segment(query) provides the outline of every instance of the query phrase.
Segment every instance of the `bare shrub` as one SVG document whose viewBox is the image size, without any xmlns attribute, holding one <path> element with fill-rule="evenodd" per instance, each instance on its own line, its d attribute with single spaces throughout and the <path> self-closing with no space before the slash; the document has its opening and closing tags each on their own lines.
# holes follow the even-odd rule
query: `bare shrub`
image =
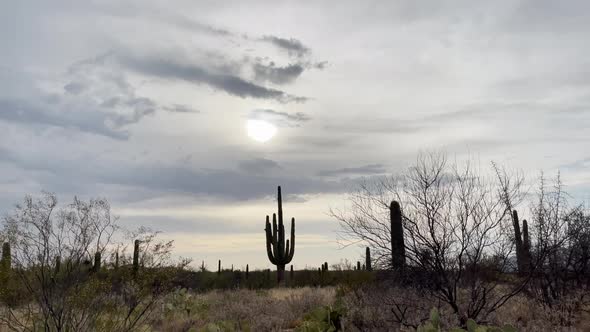
<svg viewBox="0 0 590 332">
<path fill-rule="evenodd" d="M 332 215 L 341 223 L 343 239 L 355 242 L 361 241 L 374 248 L 376 264 L 382 268 L 392 267 L 390 228 L 388 210 L 391 200 L 399 201 L 402 208 L 406 258 L 409 266 L 403 275 L 392 274 L 399 284 L 414 288 L 429 298 L 432 303 L 443 303 L 451 308 L 461 326 L 470 318 L 484 322 L 488 316 L 521 291 L 526 284 L 526 280 L 515 280 L 497 287 L 502 283 L 497 274 L 507 271 L 513 251 L 513 238 L 510 232 L 511 218 L 511 208 L 520 202 L 524 196 L 520 190 L 522 177 L 490 168 L 489 177 L 469 162 L 462 166 L 448 162 L 445 155 L 433 153 L 419 156 L 415 165 L 402 175 L 364 184 L 350 195 L 351 209 L 347 211 L 332 211 Z M 415 322 L 408 321 L 404 318 L 411 308 L 402 306 L 394 316 L 399 318 L 402 325 L 416 327 Z M 392 300 L 401 305 L 407 301 L 397 301 L 394 294 Z"/>
<path fill-rule="evenodd" d="M 5 309 L 0 313 L 0 322 L 15 331 L 36 331 L 40 329 L 52 331 L 89 331 L 94 330 L 129 331 L 141 326 L 161 296 L 167 289 L 173 267 L 169 266 L 171 242 L 164 243 L 156 241 L 154 233 L 142 231 L 131 235 L 142 240 L 142 273 L 137 273 L 126 263 L 131 260 L 122 252 L 119 267 L 103 263 L 123 245 L 115 243 L 115 237 L 126 240 L 117 223 L 117 218 L 112 215 L 107 199 L 92 199 L 85 201 L 75 198 L 72 203 L 59 207 L 55 194 L 45 193 L 37 200 L 27 195 L 22 204 L 17 205 L 13 213 L 4 218 L 2 236 L 9 241 L 11 247 L 12 265 L 10 269 L 12 288 L 6 290 L 3 283 L 2 300 Z"/>
</svg>

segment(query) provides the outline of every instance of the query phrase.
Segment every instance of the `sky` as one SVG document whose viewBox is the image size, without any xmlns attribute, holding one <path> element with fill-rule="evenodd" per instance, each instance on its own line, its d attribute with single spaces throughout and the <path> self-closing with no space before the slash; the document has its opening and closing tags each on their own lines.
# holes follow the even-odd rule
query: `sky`
<svg viewBox="0 0 590 332">
<path fill-rule="evenodd" d="M 483 163 L 494 162 L 523 171 L 530 178 L 559 170 L 571 194 L 586 201 L 590 194 L 590 42 L 590 3 L 586 1 L 223 1 L 64 1 L 1 1 L 0 5 L 0 213 L 5 214 L 27 194 L 37 195 L 43 190 L 56 193 L 63 203 L 75 196 L 108 198 L 123 227 L 147 226 L 162 232 L 161 238 L 175 240 L 175 254 L 203 261 L 213 269 L 220 258 L 225 266 L 265 268 L 271 266 L 265 254 L 264 217 L 276 211 L 276 185 L 283 186 L 285 218 L 295 217 L 297 238 L 293 265 L 298 268 L 361 258 L 364 252 L 358 245 L 342 249 L 337 242 L 338 223 L 328 215 L 329 209 L 346 206 L 346 194 L 359 179 L 394 174 L 408 167 L 420 151 L 441 150 L 452 156 L 474 156 Z M 246 122 L 255 118 L 276 125 L 277 135 L 264 144 L 247 137 Z"/>
</svg>

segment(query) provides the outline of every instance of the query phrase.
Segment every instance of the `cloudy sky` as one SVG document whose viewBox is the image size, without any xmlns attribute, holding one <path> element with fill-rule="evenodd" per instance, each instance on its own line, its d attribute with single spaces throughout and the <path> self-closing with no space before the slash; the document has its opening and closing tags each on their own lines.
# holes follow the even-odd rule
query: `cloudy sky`
<svg viewBox="0 0 590 332">
<path fill-rule="evenodd" d="M 493 160 L 534 177 L 542 170 L 551 173 L 560 169 L 570 191 L 586 200 L 590 189 L 590 43 L 590 3 L 586 1 L 388 1 L 243 1 L 228 2 L 208 1 L 21 1 L 2 1 L 0 7 L 0 212 L 5 213 L 27 193 L 56 192 L 64 203 L 75 195 L 108 197 L 125 227 L 147 226 L 163 231 L 164 237 L 176 240 L 176 253 L 214 266 L 217 259 L 236 266 L 269 267 L 264 251 L 264 215 L 274 212 L 276 185 L 283 185 L 286 217 L 297 218 L 296 267 L 317 266 L 323 261 L 356 260 L 363 251 L 356 247 L 339 250 L 336 240 L 337 223 L 327 215 L 329 208 L 344 205 L 344 194 L 356 178 L 391 174 L 406 168 L 422 150 L 442 149 L 453 156 L 471 155 L 486 163 Z M 263 119 L 278 127 L 277 135 L 264 144 L 247 136 L 246 124 L 249 119 Z"/>
</svg>

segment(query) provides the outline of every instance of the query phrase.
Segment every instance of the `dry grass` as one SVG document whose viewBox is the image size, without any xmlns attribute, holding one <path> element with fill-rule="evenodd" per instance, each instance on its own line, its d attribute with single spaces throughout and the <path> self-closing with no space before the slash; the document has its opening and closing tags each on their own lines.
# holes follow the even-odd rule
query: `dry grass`
<svg viewBox="0 0 590 332">
<path fill-rule="evenodd" d="M 302 317 L 310 311 L 320 306 L 333 304 L 335 296 L 335 288 L 318 288 L 304 287 L 302 288 L 281 288 L 262 291 L 249 290 L 213 291 L 202 294 L 187 293 L 187 296 L 183 299 L 184 303 L 166 307 L 166 304 L 154 314 L 155 319 L 151 322 L 151 330 L 164 332 L 216 330 L 241 331 L 279 331 L 290 330 L 298 326 Z M 172 299 L 167 299 L 168 303 L 176 302 Z M 190 308 L 187 312 L 184 307 Z"/>
</svg>

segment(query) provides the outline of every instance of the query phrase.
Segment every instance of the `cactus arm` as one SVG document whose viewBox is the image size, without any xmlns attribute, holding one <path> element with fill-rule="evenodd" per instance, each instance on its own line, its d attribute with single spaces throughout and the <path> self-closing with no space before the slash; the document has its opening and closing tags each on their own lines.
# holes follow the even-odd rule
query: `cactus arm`
<svg viewBox="0 0 590 332">
<path fill-rule="evenodd" d="M 289 254 L 287 257 L 288 262 L 290 262 L 292 259 L 294 255 L 295 241 L 295 218 L 292 218 L 291 221 L 291 237 Z M 288 248 L 289 244 L 289 242 L 287 245 Z"/>
<path fill-rule="evenodd" d="M 267 214 L 266 219 L 266 229 L 265 227 L 266 235 L 266 248 L 268 257 L 271 263 L 276 265 L 276 261 L 272 251 L 273 248 L 270 246 L 273 245 L 273 244 L 271 232 L 271 228 L 269 220 L 269 216 Z"/>
<path fill-rule="evenodd" d="M 272 227 L 273 232 L 272 239 L 273 250 L 276 254 L 278 249 L 277 243 L 278 241 L 278 232 L 277 223 L 276 214 L 273 213 L 273 229 Z"/>
<path fill-rule="evenodd" d="M 286 240 L 285 251 L 285 260 L 287 264 L 288 262 L 289 264 L 290 260 L 288 260 L 288 258 L 290 254 L 290 244 L 289 246 L 290 240 L 288 239 Z"/>
<path fill-rule="evenodd" d="M 282 224 L 283 222 L 283 218 L 282 203 L 282 199 L 281 188 L 282 187 L 278 186 L 278 200 L 277 198 L 278 206 L 279 223 Z"/>
<path fill-rule="evenodd" d="M 279 260 L 283 262 L 286 257 L 285 252 L 285 247 L 284 230 L 284 226 L 281 219 L 279 226 L 279 233 L 278 250 L 278 254 L 280 258 Z"/>
</svg>

